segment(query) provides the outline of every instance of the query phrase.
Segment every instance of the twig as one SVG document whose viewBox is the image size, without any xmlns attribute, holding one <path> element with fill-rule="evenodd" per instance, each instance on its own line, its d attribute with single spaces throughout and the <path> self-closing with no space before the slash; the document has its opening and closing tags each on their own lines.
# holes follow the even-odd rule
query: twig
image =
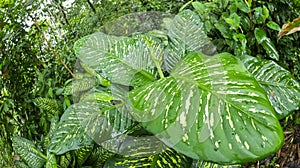
<svg viewBox="0 0 300 168">
<path fill-rule="evenodd" d="M 53 48 L 51 44 L 46 37 L 44 33 L 38 24 L 36 18 L 30 15 L 30 12 L 26 10 L 26 9 L 22 3 L 23 10 L 24 9 L 26 11 L 31 18 L 33 20 L 34 24 L 42 35 L 42 36 L 46 42 L 48 46 L 51 51 L 55 56 L 63 65 L 66 69 L 71 75 L 75 80 L 77 79 L 73 73 L 64 62 L 62 59 L 56 52 Z"/>
</svg>

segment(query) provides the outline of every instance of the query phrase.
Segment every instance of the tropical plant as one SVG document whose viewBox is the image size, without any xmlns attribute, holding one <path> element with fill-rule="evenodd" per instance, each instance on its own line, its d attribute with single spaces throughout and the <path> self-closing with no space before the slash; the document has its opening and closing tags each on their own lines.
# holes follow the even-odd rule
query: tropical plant
<svg viewBox="0 0 300 168">
<path fill-rule="evenodd" d="M 156 30 L 129 34 L 129 36 L 118 36 L 106 34 L 99 32 L 89 35 L 77 41 L 74 48 L 77 56 L 81 61 L 78 65 L 77 79 L 72 86 L 74 102 L 63 114 L 58 124 L 52 129 L 47 148 L 48 155 L 66 155 L 96 144 L 98 150 L 108 153 L 107 157 L 97 159 L 87 156 L 83 157 L 82 162 L 76 162 L 80 166 L 93 160 L 107 167 L 128 167 L 134 165 L 138 167 L 150 166 L 161 167 L 188 167 L 202 164 L 202 160 L 222 164 L 240 164 L 261 159 L 277 151 L 283 143 L 283 132 L 278 120 L 289 114 L 294 110 L 299 108 L 300 88 L 299 84 L 288 71 L 282 68 L 274 62 L 256 58 L 242 54 L 235 56 L 228 53 L 217 54 L 215 49 L 206 34 L 202 22 L 197 14 L 189 10 L 183 10 L 172 19 L 170 15 L 163 17 Z M 37 153 L 31 156 L 41 157 L 41 162 L 45 162 L 43 155 Z M 27 155 L 20 155 L 27 164 Z M 30 142 L 24 141 L 30 147 Z M 22 146 L 18 146 L 22 152 Z M 227 19 L 229 23 L 234 23 Z"/>
</svg>

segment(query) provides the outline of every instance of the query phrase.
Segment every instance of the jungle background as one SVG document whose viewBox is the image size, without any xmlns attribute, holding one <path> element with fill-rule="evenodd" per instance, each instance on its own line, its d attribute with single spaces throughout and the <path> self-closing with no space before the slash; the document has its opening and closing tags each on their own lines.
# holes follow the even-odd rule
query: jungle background
<svg viewBox="0 0 300 168">
<path fill-rule="evenodd" d="M 300 81 L 300 32 L 278 39 L 278 33 L 282 25 L 300 16 L 300 2 L 296 0 L 259 1 L 255 0 L 251 1 L 252 5 L 250 11 L 242 6 L 235 0 L 215 0 L 201 1 L 192 5 L 192 1 L 176 0 L 154 0 L 150 1 L 138 0 L 104 0 L 94 1 L 90 0 L 74 1 L 46 0 L 0 0 L 0 7 L 0 106 L 0 167 L 17 167 L 17 163 L 20 159 L 12 144 L 12 137 L 21 136 L 32 141 L 41 148 L 49 131 L 50 125 L 53 115 L 48 114 L 46 108 L 42 109 L 37 105 L 37 99 L 42 97 L 48 100 L 55 100 L 57 106 L 62 109 L 58 112 L 59 117 L 72 103 L 72 95 L 63 94 L 65 86 L 72 81 L 72 76 L 66 68 L 74 69 L 76 59 L 73 49 L 74 43 L 83 36 L 99 31 L 101 26 L 123 15 L 136 12 L 153 11 L 159 11 L 173 14 L 177 14 L 183 8 L 192 10 L 198 13 L 205 25 L 205 31 L 217 47 L 218 52 L 229 52 L 236 55 L 245 52 L 250 55 L 274 60 L 283 67 L 288 70 Z M 249 163 L 244 167 L 300 167 L 300 116 L 298 110 L 280 121 L 285 131 L 285 142 L 281 150 L 265 159 L 255 163 Z M 255 38 L 255 28 L 263 29 L 277 52 L 264 48 Z M 72 164 L 66 164 L 66 167 L 72 167 Z M 234 36 L 241 33 L 241 36 Z"/>
</svg>

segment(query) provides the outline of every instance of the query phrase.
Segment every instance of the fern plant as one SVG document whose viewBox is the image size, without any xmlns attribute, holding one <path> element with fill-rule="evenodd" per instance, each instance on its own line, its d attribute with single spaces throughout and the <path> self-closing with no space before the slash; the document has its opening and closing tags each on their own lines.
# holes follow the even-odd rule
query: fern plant
<svg viewBox="0 0 300 168">
<path fill-rule="evenodd" d="M 277 151 L 283 143 L 283 134 L 279 119 L 284 117 L 300 106 L 300 86 L 290 73 L 272 61 L 261 60 L 250 56 L 234 56 L 228 53 L 217 54 L 215 49 L 203 30 L 203 25 L 197 14 L 189 10 L 184 10 L 170 20 L 170 16 L 166 17 L 167 23 L 158 30 L 132 34 L 128 36 L 117 36 L 98 32 L 85 37 L 77 41 L 74 48 L 77 56 L 80 60 L 80 67 L 77 75 L 78 79 L 72 86 L 75 103 L 66 110 L 53 130 L 47 150 L 50 154 L 61 155 L 96 145 L 98 150 L 104 150 L 96 154 L 109 153 L 108 157 L 95 158 L 95 155 L 84 157 L 77 165 L 88 164 L 92 166 L 97 162 L 104 167 L 186 167 L 205 166 L 206 162 L 231 165 L 255 161 L 263 158 Z"/>
</svg>

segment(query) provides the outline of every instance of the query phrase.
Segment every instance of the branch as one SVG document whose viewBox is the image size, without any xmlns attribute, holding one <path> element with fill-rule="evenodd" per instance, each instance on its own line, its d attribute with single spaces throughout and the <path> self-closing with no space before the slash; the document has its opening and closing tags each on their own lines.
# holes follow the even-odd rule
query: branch
<svg viewBox="0 0 300 168">
<path fill-rule="evenodd" d="M 53 48 L 51 44 L 46 37 L 44 33 L 38 24 L 36 18 L 30 15 L 30 12 L 26 10 L 26 9 L 22 3 L 23 10 L 24 9 L 26 11 L 31 18 L 33 20 L 34 24 L 42 35 L 42 36 L 46 42 L 48 46 L 51 51 L 56 57 L 63 65 L 66 69 L 71 75 L 74 79 L 77 79 L 73 73 L 64 62 L 62 59 L 56 52 Z"/>
<path fill-rule="evenodd" d="M 96 11 L 93 5 L 90 1 L 91 0 L 87 0 L 88 3 L 94 13 L 96 13 Z"/>
<path fill-rule="evenodd" d="M 67 25 L 69 25 L 69 22 L 64 11 L 64 8 L 61 3 L 59 3 L 60 9 L 60 10 Z"/>
</svg>

